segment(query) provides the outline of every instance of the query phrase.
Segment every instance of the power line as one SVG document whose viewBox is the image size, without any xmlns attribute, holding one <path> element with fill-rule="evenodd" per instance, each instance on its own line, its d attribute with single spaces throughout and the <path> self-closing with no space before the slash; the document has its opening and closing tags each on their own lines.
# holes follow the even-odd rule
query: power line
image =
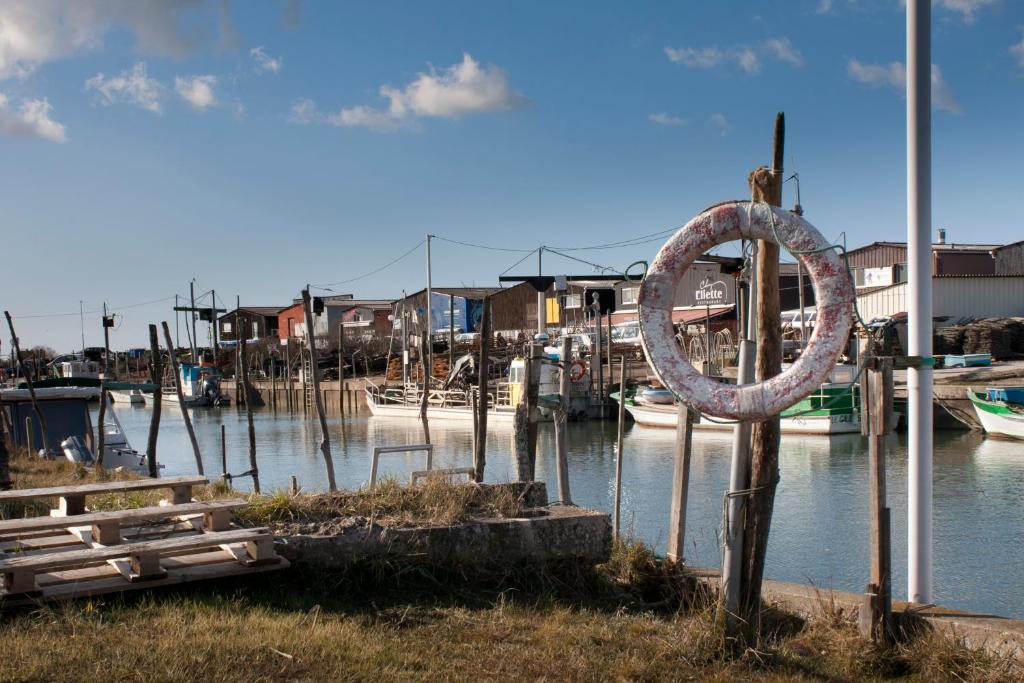
<svg viewBox="0 0 1024 683">
<path fill-rule="evenodd" d="M 12 318 L 25 319 L 61 317 L 78 316 L 82 314 L 89 314 L 102 313 L 104 309 L 100 308 L 91 310 L 62 313 L 30 314 L 12 314 Z M 114 307 L 108 307 L 108 314 L 127 309 L 150 305 L 174 299 L 174 295 L 155 300 Z"/>
<path fill-rule="evenodd" d="M 528 258 L 533 254 L 537 252 L 539 248 L 532 250 L 517 261 L 499 275 L 499 277 L 506 274 L 511 270 L 517 266 Z"/>
<path fill-rule="evenodd" d="M 582 263 L 602 271 L 616 271 L 616 269 L 598 264 L 563 253 L 550 247 L 544 246 L 545 251 L 553 253 L 568 259 Z"/>
<path fill-rule="evenodd" d="M 352 278 L 340 281 L 311 285 L 322 289 L 330 286 L 350 283 L 360 280 L 378 273 L 396 264 L 420 248 L 424 244 L 425 240 L 421 240 L 420 242 L 398 257 L 384 265 L 368 272 Z"/>
<path fill-rule="evenodd" d="M 431 235 L 431 238 L 459 245 L 482 249 L 496 251 L 522 253 L 532 253 L 536 251 L 536 249 L 523 249 L 500 247 L 479 244 L 456 240 L 437 235 Z"/>
</svg>

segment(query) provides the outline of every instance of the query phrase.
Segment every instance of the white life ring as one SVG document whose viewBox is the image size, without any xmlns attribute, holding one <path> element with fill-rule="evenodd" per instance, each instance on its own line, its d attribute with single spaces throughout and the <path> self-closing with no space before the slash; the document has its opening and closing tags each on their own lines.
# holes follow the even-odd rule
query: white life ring
<svg viewBox="0 0 1024 683">
<path fill-rule="evenodd" d="M 572 361 L 570 368 L 570 375 L 569 377 L 572 382 L 579 382 L 584 378 L 587 369 L 585 363 L 578 359 Z"/>
<path fill-rule="evenodd" d="M 690 407 L 717 418 L 750 421 L 760 421 L 776 416 L 813 392 L 825 381 L 846 344 L 851 329 L 855 288 L 845 264 L 816 228 L 795 214 L 761 203 L 737 201 L 717 205 L 699 214 L 682 228 L 662 247 L 642 281 L 638 298 L 641 341 L 650 364 L 663 384 Z M 681 278 L 692 263 L 713 246 L 738 239 L 777 241 L 774 232 L 796 253 L 825 249 L 819 252 L 797 254 L 810 277 L 816 296 L 817 321 L 805 350 L 788 370 L 763 382 L 741 386 L 727 385 L 703 376 L 686 360 L 675 338 L 672 315 L 675 294 Z M 773 233 L 771 213 L 775 216 Z"/>
</svg>

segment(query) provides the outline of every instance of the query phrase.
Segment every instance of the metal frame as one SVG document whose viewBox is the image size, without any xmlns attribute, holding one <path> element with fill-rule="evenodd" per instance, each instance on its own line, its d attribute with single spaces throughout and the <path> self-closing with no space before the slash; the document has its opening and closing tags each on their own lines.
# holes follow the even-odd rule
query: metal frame
<svg viewBox="0 0 1024 683">
<path fill-rule="evenodd" d="M 380 455 L 384 453 L 401 453 L 421 451 L 425 451 L 426 461 L 425 463 L 426 471 L 432 470 L 433 444 L 413 444 L 415 445 L 393 446 L 375 447 L 373 451 L 369 487 L 372 491 L 376 483 L 379 460 Z"/>
</svg>

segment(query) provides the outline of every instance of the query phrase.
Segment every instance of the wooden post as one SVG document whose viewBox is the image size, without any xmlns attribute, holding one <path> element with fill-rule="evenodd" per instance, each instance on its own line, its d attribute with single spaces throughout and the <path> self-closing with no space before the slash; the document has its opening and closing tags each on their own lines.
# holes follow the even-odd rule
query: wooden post
<svg viewBox="0 0 1024 683">
<path fill-rule="evenodd" d="M 96 474 L 100 476 L 103 472 L 105 449 L 105 424 L 106 406 L 108 398 L 108 393 L 105 384 L 105 380 L 101 380 L 100 393 L 100 403 L 97 424 L 97 437 L 95 463 L 96 463 Z"/>
<path fill-rule="evenodd" d="M 157 441 L 161 414 L 163 370 L 157 333 L 157 328 L 155 324 L 149 324 L 150 349 L 151 353 L 150 378 L 155 387 L 153 394 L 151 419 L 147 441 L 147 454 L 148 476 L 153 477 L 158 477 L 157 454 Z"/>
<path fill-rule="evenodd" d="M 532 342 L 530 346 L 530 361 L 528 365 L 528 382 L 526 394 L 527 398 L 528 419 L 527 426 L 527 454 L 529 470 L 529 481 L 534 481 L 536 476 L 536 465 L 538 434 L 538 426 L 540 418 L 539 397 L 539 387 L 542 371 L 543 343 Z"/>
<path fill-rule="evenodd" d="M 16 334 L 11 315 L 5 310 L 5 315 L 11 335 L 12 344 L 16 357 L 19 369 L 27 384 L 33 409 L 40 426 L 44 453 L 49 457 L 50 451 L 46 420 L 39 407 L 32 381 L 26 370 L 18 338 Z"/>
<path fill-rule="evenodd" d="M 618 539 L 620 534 L 622 471 L 622 464 L 624 429 L 625 413 L 625 392 L 626 388 L 625 377 L 626 357 L 620 357 L 619 388 L 616 451 L 615 479 L 613 517 L 613 539 Z"/>
<path fill-rule="evenodd" d="M 473 416 L 472 423 L 472 452 L 474 460 L 474 469 L 473 480 L 477 482 L 475 465 L 476 459 L 476 448 L 479 431 L 478 394 L 470 389 L 468 393 L 469 397 L 469 406 Z"/>
<path fill-rule="evenodd" d="M 693 414 L 685 404 L 681 402 L 678 405 L 678 416 L 675 446 L 670 520 L 667 556 L 670 560 L 679 563 L 683 562 L 685 549 L 685 530 L 690 468 L 692 451 Z"/>
<path fill-rule="evenodd" d="M 454 295 L 449 294 L 449 315 L 448 358 L 449 374 L 454 366 L 454 352 L 455 348 L 454 337 Z"/>
<path fill-rule="evenodd" d="M 606 398 L 611 392 L 611 388 L 614 379 L 613 374 L 612 345 L 612 327 L 611 314 L 609 311 L 607 325 L 607 334 L 608 336 L 606 352 L 606 358 L 608 371 L 607 374 L 607 389 L 603 394 Z M 605 417 L 603 409 L 602 411 L 602 419 Z"/>
<path fill-rule="evenodd" d="M 570 404 L 570 397 L 571 385 L 569 375 L 573 337 L 565 334 L 562 339 L 562 353 L 559 386 L 559 406 L 554 415 L 554 428 L 558 493 L 562 505 L 572 505 L 567 457 L 567 423 Z"/>
<path fill-rule="evenodd" d="M 251 401 L 249 400 L 250 392 L 248 373 L 248 367 L 247 348 L 245 336 L 240 335 L 238 353 L 240 364 L 240 371 L 242 390 L 247 399 L 245 403 L 248 433 L 250 467 L 253 484 L 253 492 L 260 496 L 261 492 L 256 453 L 255 433 Z"/>
<path fill-rule="evenodd" d="M 313 325 L 313 317 L 309 291 L 308 288 L 303 290 L 302 294 L 305 312 L 307 345 L 309 349 L 314 401 L 319 420 L 321 431 L 320 449 L 324 459 L 328 477 L 329 491 L 334 492 L 336 488 L 335 476 L 330 446 L 330 440 L 322 397 L 319 390 L 319 385 L 317 357 L 315 342 L 315 329 Z"/>
<path fill-rule="evenodd" d="M 488 408 L 488 384 L 491 328 L 491 302 L 489 296 L 484 298 L 482 305 L 480 348 L 480 360 L 478 372 L 476 434 L 474 445 L 474 480 L 481 483 L 484 479 L 484 474 L 486 463 L 486 451 Z"/>
<path fill-rule="evenodd" d="M 344 366 L 343 360 L 344 350 L 344 331 L 343 322 L 339 322 L 338 366 L 339 398 L 339 411 L 341 415 L 345 415 Z M 351 410 L 351 401 L 350 408 Z"/>
<path fill-rule="evenodd" d="M 430 366 L 430 354 L 428 351 L 431 345 L 429 338 L 429 334 L 423 334 L 420 340 L 420 358 L 422 371 L 423 387 L 421 398 L 420 415 L 422 420 L 426 423 L 430 384 L 432 373 Z"/>
<path fill-rule="evenodd" d="M 276 414 L 278 405 L 277 402 L 277 364 L 275 355 L 272 354 L 269 359 L 270 361 L 271 387 L 271 400 L 272 408 Z"/>
<path fill-rule="evenodd" d="M 222 479 L 230 488 L 230 483 L 228 477 L 227 459 L 226 450 L 226 429 L 224 424 L 222 423 L 220 427 L 221 437 L 221 453 L 222 475 Z"/>
<path fill-rule="evenodd" d="M 886 437 L 892 432 L 893 392 L 893 359 L 872 357 L 868 362 L 866 377 L 867 392 L 861 392 L 862 414 L 862 432 L 867 432 L 869 447 L 869 501 L 871 578 L 860 610 L 859 629 L 862 636 L 881 641 L 889 641 L 892 634 L 892 617 L 890 511 L 886 504 Z"/>
<path fill-rule="evenodd" d="M 289 412 L 294 412 L 294 402 L 292 376 L 292 366 L 290 349 L 291 345 L 291 339 L 289 336 L 286 340 L 286 388 L 286 407 Z"/>
<path fill-rule="evenodd" d="M 778 475 L 778 459 L 780 440 L 780 420 L 776 417 L 753 425 L 750 483 L 751 493 L 747 510 L 740 598 L 740 611 L 749 623 L 754 623 L 759 611 L 764 566 Z M 757 286 L 756 325 L 757 331 L 756 380 L 762 382 L 781 372 L 782 351 L 779 302 L 779 245 L 773 241 L 759 241 L 756 268 Z M 751 173 L 749 179 L 754 201 L 760 200 L 774 206 L 781 206 L 785 125 L 784 114 L 780 112 L 776 117 L 773 141 L 773 169 L 760 168 Z"/>
<path fill-rule="evenodd" d="M 168 325 L 165 320 L 162 324 L 165 341 L 168 349 L 170 366 L 175 379 L 175 389 L 182 416 L 194 455 L 198 474 L 205 475 L 199 446 L 184 397 L 181 376 Z M 245 404 L 248 406 L 248 399 Z"/>
</svg>

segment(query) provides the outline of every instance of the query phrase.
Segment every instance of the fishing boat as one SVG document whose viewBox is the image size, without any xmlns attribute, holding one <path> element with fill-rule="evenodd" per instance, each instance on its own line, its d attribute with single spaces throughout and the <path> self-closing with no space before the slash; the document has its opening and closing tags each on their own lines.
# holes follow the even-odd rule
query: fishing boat
<svg viewBox="0 0 1024 683">
<path fill-rule="evenodd" d="M 95 465 L 95 450 L 98 444 L 88 403 L 92 395 L 88 387 L 43 387 L 35 389 L 35 398 L 46 424 L 46 440 L 43 439 L 42 427 L 34 408 L 28 388 L 0 391 L 0 409 L 5 411 L 12 429 L 11 440 L 14 445 L 42 451 L 45 443 L 49 446 L 49 452 L 41 453 L 45 457 L 62 457 L 90 468 Z M 108 404 L 104 422 L 104 469 L 122 469 L 146 475 L 146 456 L 132 448 L 112 406 Z"/>
<path fill-rule="evenodd" d="M 989 434 L 1019 439 L 1024 439 L 1024 387 L 987 387 L 983 393 L 969 388 L 966 395 L 970 400 L 985 432 Z"/>
<path fill-rule="evenodd" d="M 837 434 L 860 433 L 860 417 L 859 386 L 852 382 L 857 373 L 855 366 L 837 365 L 830 377 L 830 382 L 822 384 L 817 391 L 780 414 L 780 429 L 782 433 L 832 435 Z M 647 387 L 633 392 L 626 391 L 625 407 L 636 423 L 643 426 L 673 428 L 678 425 L 678 409 L 672 395 L 668 390 Z M 700 415 L 693 425 L 694 430 L 732 430 L 733 422 Z M 619 393 L 613 393 L 611 397 L 618 401 Z"/>
<path fill-rule="evenodd" d="M 145 404 L 145 398 L 144 393 L 138 389 L 131 389 L 127 390 L 110 390 L 108 393 L 112 401 L 119 403 L 138 404 Z"/>
<path fill-rule="evenodd" d="M 413 383 L 396 386 L 367 384 L 365 390 L 366 403 L 373 416 L 391 416 L 420 417 L 423 397 L 422 387 Z M 521 399 L 525 379 L 525 359 L 518 358 L 510 361 L 508 378 L 489 383 L 487 393 L 488 419 L 500 422 L 511 422 Z M 475 384 L 463 384 L 464 388 L 430 388 L 427 397 L 427 418 L 435 419 L 472 421 L 475 417 L 472 409 L 474 394 L 479 398 Z M 590 400 L 589 375 L 585 361 L 573 360 L 571 371 L 569 416 L 576 419 L 589 417 L 595 408 Z M 540 398 L 541 419 L 550 420 L 552 415 L 550 406 L 558 399 L 559 372 L 555 363 L 545 363 L 541 365 Z M 557 361 L 558 353 L 550 353 L 548 358 Z"/>
<path fill-rule="evenodd" d="M 221 392 L 220 383 L 221 376 L 217 368 L 210 365 L 182 362 L 180 366 L 180 377 L 184 402 L 187 407 L 203 407 L 226 406 L 230 404 L 230 398 Z M 174 402 L 178 401 L 177 392 L 173 382 L 168 382 L 162 391 L 162 399 Z"/>
</svg>

